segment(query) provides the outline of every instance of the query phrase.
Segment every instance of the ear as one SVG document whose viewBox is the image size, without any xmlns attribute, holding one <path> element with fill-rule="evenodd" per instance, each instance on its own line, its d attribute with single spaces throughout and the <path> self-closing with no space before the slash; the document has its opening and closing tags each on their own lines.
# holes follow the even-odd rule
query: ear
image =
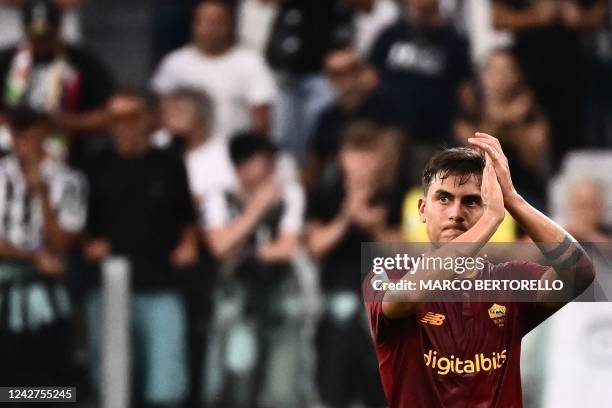
<svg viewBox="0 0 612 408">
<path fill-rule="evenodd" d="M 426 199 L 424 197 L 420 197 L 418 203 L 418 207 L 419 217 L 422 223 L 426 223 L 425 210 L 426 203 Z"/>
</svg>

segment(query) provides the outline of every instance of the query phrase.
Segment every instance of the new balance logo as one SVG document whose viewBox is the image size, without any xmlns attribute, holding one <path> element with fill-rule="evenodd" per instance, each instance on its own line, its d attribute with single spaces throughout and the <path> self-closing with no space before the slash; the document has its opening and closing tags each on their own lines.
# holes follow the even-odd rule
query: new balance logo
<svg viewBox="0 0 612 408">
<path fill-rule="evenodd" d="M 422 317 L 421 322 L 427 324 L 429 324 L 437 326 L 441 326 L 445 320 L 445 316 L 441 314 L 436 314 L 432 312 L 428 312 Z"/>
</svg>

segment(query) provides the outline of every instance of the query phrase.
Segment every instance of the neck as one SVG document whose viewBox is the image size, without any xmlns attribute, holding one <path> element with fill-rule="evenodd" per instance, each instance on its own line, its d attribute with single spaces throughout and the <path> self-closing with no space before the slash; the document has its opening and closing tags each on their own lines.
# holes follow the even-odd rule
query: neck
<svg viewBox="0 0 612 408">
<path fill-rule="evenodd" d="M 192 151 L 198 148 L 204 144 L 208 139 L 206 130 L 203 126 L 199 126 L 194 129 L 187 137 L 187 142 L 185 147 L 188 152 Z"/>
<path fill-rule="evenodd" d="M 215 45 L 200 43 L 195 44 L 198 51 L 207 56 L 211 57 L 215 57 L 220 56 L 226 53 L 231 47 L 231 43 L 229 41 L 222 44 Z"/>
</svg>

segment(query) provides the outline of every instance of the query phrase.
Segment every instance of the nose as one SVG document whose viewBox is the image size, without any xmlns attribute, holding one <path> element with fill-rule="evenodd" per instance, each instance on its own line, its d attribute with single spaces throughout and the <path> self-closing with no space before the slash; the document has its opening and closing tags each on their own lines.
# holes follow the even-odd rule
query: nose
<svg viewBox="0 0 612 408">
<path fill-rule="evenodd" d="M 450 208 L 449 211 L 448 216 L 450 221 L 452 221 L 456 223 L 461 223 L 465 221 L 463 211 L 463 207 L 460 201 L 456 200 Z"/>
</svg>

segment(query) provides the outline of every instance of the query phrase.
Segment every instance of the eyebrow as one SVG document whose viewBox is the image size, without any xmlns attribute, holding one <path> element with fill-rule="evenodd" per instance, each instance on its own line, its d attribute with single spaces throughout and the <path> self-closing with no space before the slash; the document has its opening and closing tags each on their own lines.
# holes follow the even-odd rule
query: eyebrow
<svg viewBox="0 0 612 408">
<path fill-rule="evenodd" d="M 455 198 L 455 195 L 443 189 L 438 189 L 433 193 L 437 196 L 447 196 L 451 198 Z M 462 200 L 472 199 L 473 200 L 481 200 L 482 198 L 480 194 L 468 194 L 466 195 L 461 197 Z"/>
</svg>

